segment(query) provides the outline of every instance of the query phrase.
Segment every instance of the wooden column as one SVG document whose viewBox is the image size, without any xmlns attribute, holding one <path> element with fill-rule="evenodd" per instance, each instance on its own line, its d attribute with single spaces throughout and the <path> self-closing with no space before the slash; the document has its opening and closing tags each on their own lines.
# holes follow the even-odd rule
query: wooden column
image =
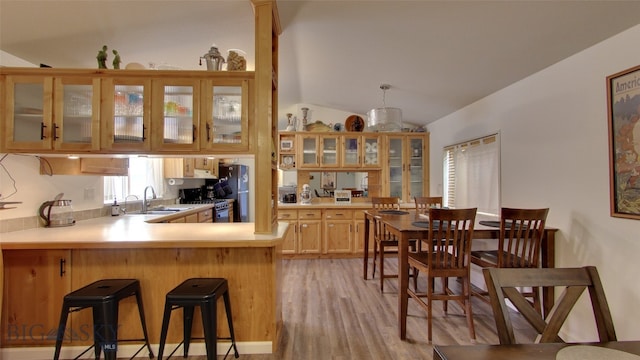
<svg viewBox="0 0 640 360">
<path fill-rule="evenodd" d="M 276 4 L 274 0 L 252 0 L 255 14 L 255 45 L 256 61 L 255 76 L 256 100 L 255 104 L 256 146 L 255 160 L 256 186 L 255 204 L 256 210 L 255 233 L 271 233 L 276 220 L 275 211 L 277 169 L 275 157 L 275 138 L 277 134 L 273 117 L 277 112 L 277 38 L 280 32 Z"/>
</svg>

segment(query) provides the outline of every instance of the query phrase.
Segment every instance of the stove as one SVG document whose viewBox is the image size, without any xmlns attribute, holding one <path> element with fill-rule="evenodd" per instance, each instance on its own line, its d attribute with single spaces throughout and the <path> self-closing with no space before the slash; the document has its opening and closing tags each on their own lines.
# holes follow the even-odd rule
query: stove
<svg viewBox="0 0 640 360">
<path fill-rule="evenodd" d="M 183 204 L 212 204 L 216 205 L 214 207 L 216 211 L 228 209 L 229 208 L 229 204 L 227 200 L 221 199 L 213 199 L 191 200 L 187 200 L 181 199 L 180 203 Z"/>
</svg>

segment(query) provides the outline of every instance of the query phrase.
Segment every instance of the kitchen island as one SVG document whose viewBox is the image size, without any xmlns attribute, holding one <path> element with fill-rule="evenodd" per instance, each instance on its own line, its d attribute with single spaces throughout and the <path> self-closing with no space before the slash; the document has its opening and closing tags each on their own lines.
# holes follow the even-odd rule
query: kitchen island
<svg viewBox="0 0 640 360">
<path fill-rule="evenodd" d="M 2 318 L 2 359 L 29 359 L 28 351 L 41 354 L 53 354 L 53 345 L 63 297 L 66 293 L 99 279 L 108 278 L 138 278 L 141 283 L 148 330 L 152 344 L 158 344 L 166 293 L 189 277 L 222 277 L 228 279 L 236 339 L 241 353 L 269 353 L 275 350 L 282 325 L 281 300 L 281 243 L 289 229 L 287 223 L 279 223 L 271 234 L 254 234 L 254 223 L 156 223 L 162 220 L 162 216 L 138 214 L 115 217 L 104 217 L 78 222 L 75 226 L 56 228 L 40 228 L 0 234 L 0 243 L 4 260 L 4 290 Z M 141 332 L 134 302 L 127 298 L 120 305 L 120 338 L 140 338 Z M 74 335 L 86 333 L 86 327 L 91 325 L 91 311 L 82 311 L 72 315 L 70 325 Z M 182 340 L 181 317 L 172 317 L 167 344 L 177 344 Z M 228 336 L 223 307 L 218 306 L 218 330 L 221 337 Z M 64 348 L 89 344 L 91 339 L 86 336 L 78 336 L 66 342 Z M 194 320 L 194 337 L 202 334 L 200 318 Z M 119 356 L 126 356 L 126 344 L 119 348 Z M 198 346 L 191 349 L 190 354 L 198 355 Z M 33 346 L 26 349 L 18 346 Z"/>
</svg>

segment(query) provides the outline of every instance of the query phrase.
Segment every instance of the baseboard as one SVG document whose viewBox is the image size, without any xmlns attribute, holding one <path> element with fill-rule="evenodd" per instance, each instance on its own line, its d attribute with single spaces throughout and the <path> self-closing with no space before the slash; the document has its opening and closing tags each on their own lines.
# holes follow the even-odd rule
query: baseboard
<svg viewBox="0 0 640 360">
<path fill-rule="evenodd" d="M 0 349 L 0 358 L 4 360 L 49 360 L 53 358 L 55 347 L 34 347 L 4 348 Z M 268 341 L 260 342 L 236 342 L 237 348 L 240 354 L 272 354 L 272 342 Z M 73 359 L 87 348 L 83 346 L 63 346 L 61 350 L 60 359 Z M 126 344 L 128 345 L 118 345 L 118 358 L 123 357 L 130 358 L 140 347 L 140 345 Z M 203 342 L 195 342 L 190 345 L 189 352 L 189 356 L 201 356 L 206 355 L 206 350 Z M 222 341 L 217 343 L 217 351 L 218 355 L 225 354 L 230 346 L 230 342 Z M 178 344 L 166 344 L 163 357 L 167 356 Z M 148 358 L 147 352 L 143 350 L 135 357 L 141 359 Z M 93 359 L 93 349 L 85 354 L 81 359 Z M 159 344 L 151 344 L 155 357 L 157 357 Z M 182 358 L 182 350 L 180 347 L 173 357 L 178 358 Z M 230 355 L 234 353 L 232 349 Z"/>
</svg>

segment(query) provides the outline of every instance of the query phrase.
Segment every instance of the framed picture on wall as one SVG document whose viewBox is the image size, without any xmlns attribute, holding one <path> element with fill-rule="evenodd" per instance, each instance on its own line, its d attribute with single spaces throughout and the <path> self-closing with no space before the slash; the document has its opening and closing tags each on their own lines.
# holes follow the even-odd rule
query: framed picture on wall
<svg viewBox="0 0 640 360">
<path fill-rule="evenodd" d="M 640 219 L 640 65 L 606 77 L 607 78 L 608 113 L 610 172 L 610 198 L 611 216 L 635 219 Z"/>
</svg>

